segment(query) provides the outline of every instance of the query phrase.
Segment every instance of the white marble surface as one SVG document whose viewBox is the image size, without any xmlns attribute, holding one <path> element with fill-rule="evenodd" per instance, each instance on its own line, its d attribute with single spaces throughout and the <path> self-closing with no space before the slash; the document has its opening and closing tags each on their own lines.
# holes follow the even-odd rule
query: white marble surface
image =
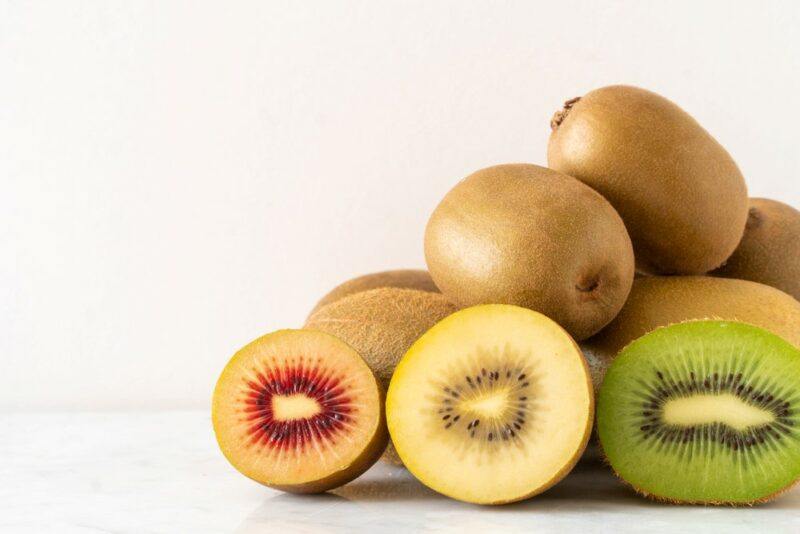
<svg viewBox="0 0 800 534">
<path fill-rule="evenodd" d="M 652 503 L 629 492 L 599 465 L 581 466 L 557 487 L 529 501 L 503 507 L 485 508 L 448 500 L 424 488 L 403 470 L 378 465 L 358 480 L 328 495 L 296 496 L 273 491 L 240 476 L 221 456 L 213 439 L 208 412 L 171 412 L 163 413 L 0 414 L 0 533 L 234 533 L 238 534 L 296 532 L 417 532 L 653 532 L 800 532 L 800 488 L 772 503 L 754 508 L 728 508 L 669 506 Z"/>
</svg>

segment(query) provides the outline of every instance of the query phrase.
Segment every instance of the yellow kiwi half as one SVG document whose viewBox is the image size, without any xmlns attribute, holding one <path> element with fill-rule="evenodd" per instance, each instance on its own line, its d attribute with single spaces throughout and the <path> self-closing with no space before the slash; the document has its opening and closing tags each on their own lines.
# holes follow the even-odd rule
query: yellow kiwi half
<svg viewBox="0 0 800 534">
<path fill-rule="evenodd" d="M 800 299 L 800 212 L 789 205 L 773 200 L 753 197 L 750 201 L 749 215 L 744 235 L 739 245 L 733 254 L 722 267 L 712 273 L 716 276 L 749 280 L 772 286 Z"/>
<path fill-rule="evenodd" d="M 747 189 L 742 174 L 728 152 L 686 112 L 665 98 L 641 88 L 620 85 L 601 88 L 569 101 L 553 118 L 548 150 L 548 165 L 589 185 L 608 199 L 624 220 L 634 245 L 638 270 L 652 274 L 702 274 L 720 266 L 733 252 L 743 235 L 748 209 Z"/>
<path fill-rule="evenodd" d="M 379 288 L 349 295 L 322 307 L 308 318 L 304 328 L 322 331 L 333 335 L 349 344 L 361 355 L 372 370 L 383 387 L 387 388 L 397 363 L 412 344 L 432 326 L 457 310 L 456 306 L 442 294 L 411 289 L 393 288 Z M 402 465 L 394 449 L 390 444 L 382 459 L 397 465 Z"/>
<path fill-rule="evenodd" d="M 439 292 L 429 273 L 425 270 L 415 269 L 398 269 L 367 274 L 348 280 L 337 286 L 321 298 L 310 312 L 309 316 L 325 305 L 352 294 L 372 289 L 388 287 L 415 289 L 430 292 Z"/>
<path fill-rule="evenodd" d="M 612 320 L 624 303 L 630 289 L 634 273 L 633 249 L 624 224 L 615 210 L 600 194 L 570 176 L 531 164 L 504 164 L 477 171 L 460 182 L 447 193 L 431 215 L 425 233 L 425 255 L 430 274 L 442 292 L 462 306 L 493 303 L 512 304 L 538 311 L 553 319 L 578 340 L 591 336 Z"/>
<path fill-rule="evenodd" d="M 585 448 L 592 425 L 594 402 L 589 374 L 578 346 L 563 328 L 542 314 L 528 309 L 509 305 L 481 305 L 459 311 L 440 322 L 415 342 L 398 365 L 387 394 L 387 421 L 392 439 L 405 465 L 422 483 L 449 497 L 476 504 L 500 504 L 521 500 L 540 493 L 559 481 L 570 471 Z"/>
</svg>

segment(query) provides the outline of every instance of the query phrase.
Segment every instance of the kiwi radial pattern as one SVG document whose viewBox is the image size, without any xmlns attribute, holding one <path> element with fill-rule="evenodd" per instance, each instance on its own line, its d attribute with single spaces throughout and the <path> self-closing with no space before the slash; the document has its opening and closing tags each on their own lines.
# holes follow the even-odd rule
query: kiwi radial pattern
<svg viewBox="0 0 800 534">
<path fill-rule="evenodd" d="M 575 464 L 586 446 L 593 422 L 593 393 L 587 367 L 575 342 L 558 324 L 540 313 L 510 305 L 481 305 L 459 311 L 441 321 L 422 336 L 403 357 L 392 378 L 387 397 L 387 420 L 392 440 L 404 464 L 423 483 L 448 497 L 479 504 L 499 504 L 521 500 L 544 491 L 563 478 Z"/>
<path fill-rule="evenodd" d="M 336 337 L 322 332 L 307 330 L 281 330 L 256 339 L 236 353 L 222 372 L 213 394 L 212 421 L 220 448 L 231 464 L 244 475 L 267 486 L 298 493 L 322 492 L 348 482 L 367 470 L 381 455 L 387 443 L 383 392 L 371 370 L 356 351 Z"/>
<path fill-rule="evenodd" d="M 726 504 L 748 504 L 769 500 L 800 479 L 800 350 L 774 334 L 749 324 L 721 321 L 691 321 L 658 329 L 632 343 L 614 361 L 607 373 L 598 397 L 597 430 L 602 448 L 614 471 L 638 491 L 655 499 L 683 503 Z"/>
</svg>

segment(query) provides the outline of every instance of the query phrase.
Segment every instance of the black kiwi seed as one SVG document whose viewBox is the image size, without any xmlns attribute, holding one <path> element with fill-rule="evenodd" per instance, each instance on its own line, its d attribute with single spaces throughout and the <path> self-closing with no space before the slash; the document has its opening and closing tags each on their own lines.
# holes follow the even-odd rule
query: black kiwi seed
<svg viewBox="0 0 800 534">
<path fill-rule="evenodd" d="M 530 374 L 524 367 L 509 367 L 503 366 L 498 368 L 483 366 L 462 375 L 463 379 L 440 386 L 439 405 L 436 412 L 439 416 L 444 429 L 455 432 L 462 428 L 477 443 L 492 443 L 492 447 L 513 440 L 519 439 L 519 433 L 525 430 L 526 417 L 531 409 L 530 402 L 532 390 Z M 485 421 L 470 410 L 470 402 L 492 392 L 496 388 L 508 391 L 510 406 L 514 409 L 506 415 L 500 414 Z"/>
<path fill-rule="evenodd" d="M 667 382 L 662 371 L 656 370 L 655 375 L 658 385 L 653 385 L 657 396 L 643 396 L 640 413 L 641 421 L 639 428 L 643 433 L 644 439 L 654 438 L 661 443 L 690 443 L 696 439 L 714 441 L 737 453 L 762 446 L 767 442 L 766 435 L 778 441 L 785 435 L 791 435 L 794 421 L 789 418 L 792 414 L 789 400 L 777 398 L 773 394 L 757 390 L 753 385 L 746 382 L 742 373 L 729 372 L 720 380 L 720 372 L 714 372 L 700 381 L 694 372 L 690 372 L 689 379 Z M 759 427 L 740 431 L 718 422 L 688 427 L 681 427 L 666 424 L 661 421 L 663 407 L 669 400 L 696 392 L 727 392 L 738 396 L 742 401 L 771 411 L 776 419 Z"/>
</svg>

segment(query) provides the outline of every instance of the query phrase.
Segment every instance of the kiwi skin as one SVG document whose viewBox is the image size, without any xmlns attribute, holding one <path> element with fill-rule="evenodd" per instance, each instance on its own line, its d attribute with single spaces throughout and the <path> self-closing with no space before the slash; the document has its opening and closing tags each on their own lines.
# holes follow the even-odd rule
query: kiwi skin
<svg viewBox="0 0 800 534">
<path fill-rule="evenodd" d="M 556 321 L 578 340 L 589 337 L 611 321 L 623 305 L 631 286 L 634 272 L 633 248 L 623 222 L 612 206 L 598 193 L 570 176 L 531 164 L 504 164 L 477 171 L 460 182 L 448 192 L 431 215 L 425 233 L 425 256 L 430 273 L 441 292 L 463 307 L 481 304 L 510 304 L 528 308 L 544 314 Z"/>
<path fill-rule="evenodd" d="M 438 293 L 439 291 L 429 273 L 425 270 L 413 269 L 398 269 L 367 274 L 348 280 L 332 289 L 319 300 L 309 314 L 309 317 L 322 307 L 349 295 L 367 290 L 386 287 L 406 288 Z"/>
<path fill-rule="evenodd" d="M 323 306 L 309 317 L 304 328 L 322 331 L 334 335 L 354 348 L 362 357 L 375 374 L 384 392 L 388 389 L 392 375 L 399 361 L 413 343 L 435 324 L 456 311 L 457 307 L 442 294 L 412 289 L 383 287 L 352 294 Z M 394 465 L 403 465 L 391 442 L 382 459 Z"/>
<path fill-rule="evenodd" d="M 719 266 L 732 254 L 743 234 L 748 210 L 747 190 L 743 176 L 726 150 L 688 114 L 672 102 L 654 93 L 636 87 L 617 85 L 594 90 L 582 97 L 570 100 L 553 118 L 547 157 L 549 167 L 579 179 L 606 197 L 624 219 L 634 245 L 638 270 L 650 274 L 703 274 Z"/>
<path fill-rule="evenodd" d="M 751 281 L 703 276 L 678 276 L 670 277 L 654 276 L 639 278 L 635 280 L 628 300 L 619 315 L 599 334 L 583 342 L 581 346 L 592 370 L 595 387 L 599 386 L 609 364 L 618 353 L 631 342 L 657 328 L 690 320 L 715 319 L 744 322 L 765 329 L 783 338 L 800 349 L 800 302 L 778 289 Z"/>
<path fill-rule="evenodd" d="M 772 286 L 800 299 L 800 212 L 789 205 L 773 200 L 762 198 L 751 198 L 749 214 L 744 235 L 738 247 L 724 265 L 711 274 L 717 276 L 749 280 Z"/>
</svg>

